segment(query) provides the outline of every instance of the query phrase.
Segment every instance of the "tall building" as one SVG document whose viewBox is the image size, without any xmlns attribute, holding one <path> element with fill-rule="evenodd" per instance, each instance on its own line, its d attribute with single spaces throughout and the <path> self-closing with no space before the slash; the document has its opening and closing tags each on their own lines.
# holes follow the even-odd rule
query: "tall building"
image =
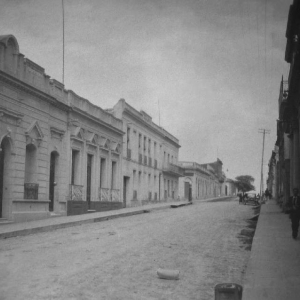
<svg viewBox="0 0 300 300">
<path fill-rule="evenodd" d="M 19 52 L 19 44 L 13 35 L 0 36 L 0 194 L 0 217 L 17 222 L 45 218 L 54 215 L 78 214 L 87 212 L 119 208 L 123 206 L 121 193 L 122 181 L 122 144 L 123 138 L 122 121 L 77 95 L 72 91 L 66 90 L 63 84 L 45 74 L 45 70 Z"/>
<path fill-rule="evenodd" d="M 180 145 L 178 139 L 152 121 L 152 117 L 143 111 L 138 111 L 130 105 L 124 99 L 120 99 L 114 107 L 108 110 L 116 117 L 123 121 L 123 130 L 125 134 L 123 138 L 123 200 L 126 206 L 135 206 L 151 202 L 159 202 L 178 199 L 178 180 L 183 174 L 183 170 L 178 164 L 178 157 Z"/>
</svg>

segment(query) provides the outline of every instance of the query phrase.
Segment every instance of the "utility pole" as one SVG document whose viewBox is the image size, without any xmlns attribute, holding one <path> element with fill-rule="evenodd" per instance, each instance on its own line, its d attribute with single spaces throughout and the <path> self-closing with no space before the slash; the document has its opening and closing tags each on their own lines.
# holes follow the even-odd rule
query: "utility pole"
<svg viewBox="0 0 300 300">
<path fill-rule="evenodd" d="M 263 142 L 262 153 L 261 170 L 261 174 L 260 191 L 260 197 L 262 194 L 264 189 L 263 182 L 263 166 L 264 152 L 265 136 L 265 134 L 269 134 L 270 132 L 270 130 L 263 129 L 259 129 L 259 131 L 258 132 L 263 134 Z"/>
<path fill-rule="evenodd" d="M 63 47 L 62 51 L 63 49 L 62 67 L 62 82 L 64 85 L 64 73 L 65 57 L 65 28 L 64 11 L 64 0 L 62 0 L 62 27 L 63 31 L 62 29 L 63 45 Z"/>
</svg>

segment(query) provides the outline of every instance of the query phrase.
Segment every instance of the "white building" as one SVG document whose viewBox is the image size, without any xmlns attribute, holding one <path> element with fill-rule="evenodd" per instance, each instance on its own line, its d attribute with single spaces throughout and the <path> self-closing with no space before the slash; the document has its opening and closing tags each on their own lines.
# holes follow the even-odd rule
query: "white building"
<svg viewBox="0 0 300 300">
<path fill-rule="evenodd" d="M 222 170 L 222 166 L 223 164 L 221 160 L 217 159 L 214 163 L 200 164 L 193 162 L 180 161 L 179 164 L 184 170 L 184 177 L 180 178 L 179 183 L 179 193 L 180 199 L 188 200 L 189 199 L 203 199 L 216 197 L 229 195 L 232 191 L 232 186 L 229 186 L 229 182 L 226 187 L 225 180 L 225 176 Z"/>
<path fill-rule="evenodd" d="M 127 103 L 124 99 L 120 99 L 116 105 L 109 111 L 116 117 L 123 121 L 123 130 L 125 134 L 123 138 L 123 200 L 127 206 L 132 206 L 139 205 L 150 202 L 156 202 L 174 200 L 178 198 L 178 178 L 183 175 L 183 171 L 178 164 L 178 155 L 180 146 L 178 139 L 162 128 L 154 123 L 149 115 L 143 111 L 138 111 Z"/>
<path fill-rule="evenodd" d="M 0 36 L 0 191 L 0 220 L 4 218 L 13 221 L 24 221 L 45 218 L 55 214 L 59 215 L 85 213 L 89 210 L 105 210 L 123 207 L 121 191 L 122 181 L 122 161 L 121 157 L 123 136 L 122 121 L 77 95 L 73 92 L 64 89 L 64 85 L 46 75 L 44 69 L 24 56 L 19 51 L 19 44 L 13 35 Z"/>
</svg>

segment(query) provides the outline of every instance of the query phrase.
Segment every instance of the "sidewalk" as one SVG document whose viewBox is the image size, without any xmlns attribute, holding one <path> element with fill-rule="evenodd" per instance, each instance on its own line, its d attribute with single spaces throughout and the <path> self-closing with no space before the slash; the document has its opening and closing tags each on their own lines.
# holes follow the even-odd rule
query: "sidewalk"
<svg viewBox="0 0 300 300">
<path fill-rule="evenodd" d="M 259 300 L 263 299 L 282 300 L 300 300 L 300 237 L 296 240 L 292 240 L 291 222 L 288 215 L 281 212 L 280 207 L 276 204 L 274 200 L 270 200 L 261 206 L 261 210 L 256 229 L 249 261 L 247 267 L 243 287 L 243 300 Z"/>
<path fill-rule="evenodd" d="M 145 213 L 149 212 L 152 210 L 156 210 L 169 208 L 173 205 L 185 205 L 191 203 L 184 201 L 175 201 L 173 202 L 166 202 L 146 205 L 135 207 L 125 208 L 117 210 L 113 210 L 79 215 L 69 216 L 53 217 L 51 218 L 33 221 L 17 223 L 1 224 L 0 227 L 0 240 L 6 238 L 18 236 L 22 236 L 39 232 L 51 231 L 56 229 L 80 225 L 90 223 L 103 221 L 111 219 Z"/>
</svg>

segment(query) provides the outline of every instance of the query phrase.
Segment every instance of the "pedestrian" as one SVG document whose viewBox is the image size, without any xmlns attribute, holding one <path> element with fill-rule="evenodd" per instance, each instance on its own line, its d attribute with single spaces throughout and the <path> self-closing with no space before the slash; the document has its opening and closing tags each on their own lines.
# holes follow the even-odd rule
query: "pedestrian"
<svg viewBox="0 0 300 300">
<path fill-rule="evenodd" d="M 239 204 L 242 203 L 243 195 L 242 197 L 242 192 L 241 192 L 238 194 L 239 198 Z"/>
<path fill-rule="evenodd" d="M 289 199 L 289 206 L 291 209 L 290 217 L 292 225 L 292 235 L 293 239 L 296 239 L 298 235 L 299 222 L 300 218 L 300 203 L 299 190 L 298 188 L 294 188 L 293 191 L 293 197 L 292 195 Z"/>
</svg>

